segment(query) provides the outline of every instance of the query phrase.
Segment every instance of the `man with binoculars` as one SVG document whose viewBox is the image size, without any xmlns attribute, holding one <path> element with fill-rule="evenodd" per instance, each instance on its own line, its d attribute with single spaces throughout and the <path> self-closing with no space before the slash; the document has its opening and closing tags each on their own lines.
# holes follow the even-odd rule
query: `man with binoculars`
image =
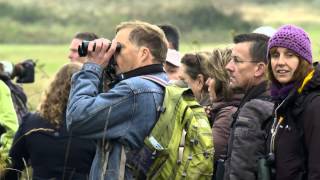
<svg viewBox="0 0 320 180">
<path fill-rule="evenodd" d="M 145 138 L 152 128 L 158 116 L 157 107 L 161 107 L 162 101 L 164 96 L 162 86 L 141 77 L 143 75 L 151 74 L 167 82 L 168 80 L 163 68 L 163 64 L 166 58 L 167 48 L 167 41 L 163 32 L 159 27 L 145 22 L 137 21 L 131 22 L 124 22 L 117 26 L 115 39 L 111 42 L 106 39 L 97 39 L 88 43 L 88 60 L 84 65 L 81 71 L 73 76 L 71 90 L 67 110 L 67 125 L 69 130 L 75 135 L 98 140 L 98 146 L 95 158 L 91 168 L 90 179 L 117 179 L 119 178 L 132 179 L 132 171 L 129 167 L 141 166 L 138 161 L 128 165 L 131 156 L 137 158 L 140 154 L 134 154 L 134 152 L 138 152 L 143 146 Z M 110 63 L 111 58 L 114 58 L 113 66 L 117 77 L 117 82 L 108 92 L 101 92 L 101 87 L 103 71 Z M 117 44 L 120 44 L 121 48 L 116 51 Z M 127 156 L 127 162 L 125 159 L 124 152 Z"/>
</svg>

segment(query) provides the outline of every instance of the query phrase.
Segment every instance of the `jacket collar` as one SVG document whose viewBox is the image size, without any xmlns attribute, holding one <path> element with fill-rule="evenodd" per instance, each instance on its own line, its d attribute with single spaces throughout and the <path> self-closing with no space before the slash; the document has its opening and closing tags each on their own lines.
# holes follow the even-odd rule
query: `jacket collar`
<svg viewBox="0 0 320 180">
<path fill-rule="evenodd" d="M 129 78 L 144 75 L 151 74 L 164 72 L 164 69 L 162 64 L 151 64 L 153 65 L 149 65 L 141 67 L 138 68 L 115 76 L 114 80 L 108 85 L 109 87 L 110 88 L 111 88 L 116 84 L 121 81 Z"/>
</svg>

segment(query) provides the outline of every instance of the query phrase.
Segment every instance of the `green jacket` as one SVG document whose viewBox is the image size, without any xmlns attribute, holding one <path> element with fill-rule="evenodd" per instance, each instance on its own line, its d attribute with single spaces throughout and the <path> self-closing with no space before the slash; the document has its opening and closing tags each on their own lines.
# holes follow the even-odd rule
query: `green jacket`
<svg viewBox="0 0 320 180">
<path fill-rule="evenodd" d="M 8 158 L 8 154 L 11 147 L 14 136 L 18 128 L 18 121 L 17 117 L 12 100 L 10 91 L 6 84 L 1 80 L 0 81 L 0 123 L 1 129 L 5 130 L 4 131 L 0 136 L 0 160 L 3 164 L 3 160 L 7 160 Z"/>
</svg>

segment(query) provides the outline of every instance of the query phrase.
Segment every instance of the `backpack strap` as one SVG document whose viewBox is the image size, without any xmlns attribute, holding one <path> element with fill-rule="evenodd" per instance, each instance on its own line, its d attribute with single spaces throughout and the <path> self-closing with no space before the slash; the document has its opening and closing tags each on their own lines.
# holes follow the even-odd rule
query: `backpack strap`
<svg viewBox="0 0 320 180">
<path fill-rule="evenodd" d="M 168 84 L 167 82 L 156 76 L 152 75 L 144 75 L 140 76 L 141 78 L 149 80 L 154 82 L 162 86 L 162 87 L 166 87 Z"/>
<path fill-rule="evenodd" d="M 142 78 L 153 82 L 161 86 L 165 89 L 165 88 L 168 84 L 167 82 L 156 76 L 152 75 L 141 75 L 143 76 L 139 76 Z M 165 108 L 166 107 L 161 106 L 159 107 L 157 107 L 157 111 L 159 112 L 164 112 Z M 160 114 L 161 113 L 159 113 L 157 117 L 159 118 Z"/>
</svg>

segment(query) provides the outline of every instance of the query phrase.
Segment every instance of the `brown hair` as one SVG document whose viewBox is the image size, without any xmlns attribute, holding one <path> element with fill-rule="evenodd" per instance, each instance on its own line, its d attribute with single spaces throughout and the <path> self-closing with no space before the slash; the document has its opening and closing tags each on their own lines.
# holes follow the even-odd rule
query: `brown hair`
<svg viewBox="0 0 320 180">
<path fill-rule="evenodd" d="M 303 80 L 313 68 L 313 66 L 312 65 L 308 63 L 308 61 L 304 59 L 297 54 L 295 52 L 295 57 L 296 55 L 299 59 L 299 64 L 296 70 L 293 75 L 292 80 L 299 83 L 303 81 Z M 275 78 L 273 74 L 271 63 L 271 56 L 267 56 L 269 57 L 268 62 L 268 70 L 267 74 L 270 81 L 277 84 L 281 84 Z M 270 49 L 269 54 L 274 54 L 277 49 L 277 47 L 274 47 Z"/>
<path fill-rule="evenodd" d="M 209 68 L 209 73 L 211 78 L 215 79 L 216 84 L 215 87 L 215 91 L 218 97 L 222 97 L 221 96 L 225 99 L 227 99 L 231 98 L 232 94 L 231 88 L 229 88 L 229 76 L 227 71 L 225 67 L 229 62 L 231 60 L 231 56 L 232 50 L 228 48 L 224 49 L 220 49 L 218 48 L 213 50 L 212 55 L 209 59 L 208 70 Z"/>
<path fill-rule="evenodd" d="M 70 63 L 65 65 L 58 71 L 53 80 L 46 91 L 44 92 L 42 100 L 38 107 L 38 110 L 37 110 L 41 117 L 48 121 L 52 124 L 57 128 L 59 128 L 61 124 L 64 119 L 64 115 L 66 108 L 70 90 L 71 86 L 71 79 L 72 75 L 80 70 L 82 66 L 80 63 Z"/>
<path fill-rule="evenodd" d="M 129 28 L 131 31 L 129 37 L 130 42 L 140 47 L 142 46 L 146 46 L 150 51 L 153 56 L 155 61 L 157 62 L 164 63 L 166 58 L 167 53 L 168 43 L 164 33 L 158 26 L 150 24 L 145 22 L 139 21 L 132 21 L 130 22 L 124 22 L 117 26 L 116 31 L 117 32 L 118 32 L 123 29 Z"/>
<path fill-rule="evenodd" d="M 99 38 L 98 35 L 94 34 L 96 33 L 90 32 L 78 32 L 74 37 L 74 38 L 82 40 L 91 41 L 92 41 Z"/>
<path fill-rule="evenodd" d="M 194 80 L 196 80 L 198 75 L 201 74 L 203 75 L 204 79 L 204 84 L 203 89 L 206 93 L 208 91 L 206 83 L 205 83 L 208 78 L 209 78 L 209 74 L 208 69 L 210 53 L 206 52 L 201 52 L 197 53 L 193 53 L 195 54 L 189 53 L 185 54 L 182 58 L 180 62 L 186 66 L 186 73 Z"/>
</svg>

